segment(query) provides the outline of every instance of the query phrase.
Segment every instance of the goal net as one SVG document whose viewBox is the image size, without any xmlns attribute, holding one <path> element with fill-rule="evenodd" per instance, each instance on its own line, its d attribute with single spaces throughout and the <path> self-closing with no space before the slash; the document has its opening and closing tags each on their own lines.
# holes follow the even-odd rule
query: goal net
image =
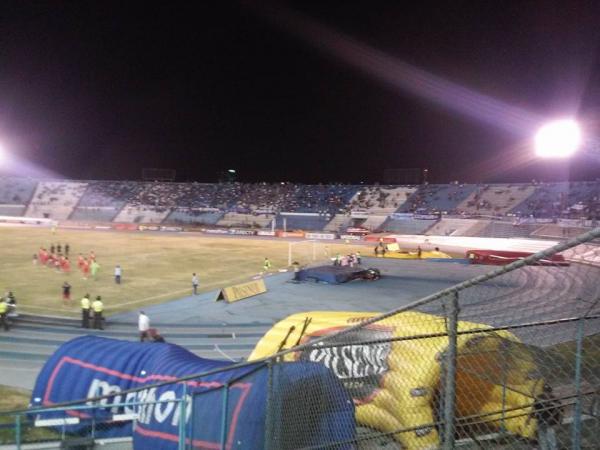
<svg viewBox="0 0 600 450">
<path fill-rule="evenodd" d="M 296 262 L 301 265 L 311 264 L 318 261 L 328 262 L 331 257 L 330 252 L 329 245 L 320 241 L 314 240 L 302 240 L 304 241 L 289 242 L 288 247 L 288 265 L 291 265 Z"/>
</svg>

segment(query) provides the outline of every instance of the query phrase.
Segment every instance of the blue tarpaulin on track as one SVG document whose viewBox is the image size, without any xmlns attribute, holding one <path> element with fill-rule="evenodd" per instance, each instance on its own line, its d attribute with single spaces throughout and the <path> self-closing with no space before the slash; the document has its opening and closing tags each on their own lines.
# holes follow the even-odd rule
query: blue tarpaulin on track
<svg viewBox="0 0 600 450">
<path fill-rule="evenodd" d="M 174 344 L 138 343 L 85 335 L 65 343 L 51 356 L 39 374 L 32 396 L 32 408 L 112 394 L 116 396 L 104 401 L 105 408 L 67 412 L 66 417 L 78 417 L 81 423 L 65 427 L 67 432 L 76 435 L 88 435 L 93 423 L 95 437 L 133 436 L 134 448 L 176 450 L 180 434 L 180 418 L 185 414 L 185 435 L 194 448 L 231 448 L 264 449 L 268 404 L 272 417 L 276 415 L 276 425 L 270 425 L 270 439 L 291 443 L 296 447 L 318 446 L 352 440 L 354 436 L 354 407 L 351 399 L 335 375 L 321 364 L 302 362 L 275 364 L 270 375 L 267 366 L 262 362 L 186 381 L 162 386 L 151 387 L 158 383 L 226 367 L 230 362 L 203 359 Z M 139 417 L 134 428 L 131 422 L 112 422 L 113 414 L 137 413 Z M 35 414 L 36 419 L 65 418 L 65 412 L 47 412 Z M 140 401 L 150 402 L 142 407 L 112 407 L 118 403 Z M 183 398 L 185 390 L 187 401 L 185 410 L 174 400 Z M 120 392 L 144 386 L 149 388 L 131 393 Z"/>
<path fill-rule="evenodd" d="M 302 269 L 295 274 L 295 281 L 309 281 L 324 282 L 332 284 L 336 284 L 345 283 L 360 278 L 365 269 L 361 267 L 356 267 L 327 265 Z"/>
</svg>

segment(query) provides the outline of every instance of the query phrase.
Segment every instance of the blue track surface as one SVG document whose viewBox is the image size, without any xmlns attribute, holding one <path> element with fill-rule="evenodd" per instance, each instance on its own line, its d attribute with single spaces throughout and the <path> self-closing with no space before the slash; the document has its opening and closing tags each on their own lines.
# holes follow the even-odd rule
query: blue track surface
<svg viewBox="0 0 600 450">
<path fill-rule="evenodd" d="M 152 307 L 144 307 L 144 311 L 153 319 L 165 323 L 201 324 L 212 323 L 237 326 L 238 323 L 274 323 L 293 313 L 314 310 L 367 311 L 384 312 L 445 288 L 469 278 L 489 271 L 489 267 L 464 265 L 427 261 L 363 258 L 363 268 L 374 267 L 381 269 L 382 279 L 372 282 L 358 280 L 340 285 L 333 285 L 309 282 L 305 283 L 292 283 L 292 273 L 277 274 L 266 278 L 267 293 L 230 304 L 223 302 L 215 302 L 216 292 L 195 296 L 190 296 Z M 133 321 L 138 319 L 136 311 L 117 315 L 111 318 L 120 321 Z"/>
<path fill-rule="evenodd" d="M 266 278 L 267 292 L 235 303 L 215 302 L 218 291 L 178 299 L 144 309 L 166 340 L 176 343 L 203 357 L 217 359 L 238 359 L 248 356 L 262 335 L 276 322 L 294 313 L 316 310 L 386 312 L 408 304 L 423 297 L 494 269 L 489 266 L 455 264 L 448 261 L 380 259 L 363 258 L 363 268 L 374 267 L 380 269 L 383 278 L 374 282 L 359 280 L 337 285 L 311 282 L 294 283 L 292 273 L 275 274 Z M 500 326 L 577 316 L 588 311 L 593 300 L 600 295 L 597 280 L 575 265 L 569 268 L 528 267 L 482 284 L 461 293 L 461 320 Z M 81 330 L 77 320 L 55 321 L 48 319 L 17 320 L 9 333 L 0 333 L 0 369 L 3 384 L 31 388 L 41 364 L 63 341 L 87 333 L 128 340 L 137 340 L 137 310 L 108 317 L 105 331 Z M 516 335 L 529 344 L 544 346 L 572 340 L 575 332 L 574 325 L 566 325 L 559 328 L 515 330 Z M 419 307 L 424 313 L 445 314 L 441 302 Z M 591 326 L 585 329 L 587 335 L 598 328 Z"/>
</svg>

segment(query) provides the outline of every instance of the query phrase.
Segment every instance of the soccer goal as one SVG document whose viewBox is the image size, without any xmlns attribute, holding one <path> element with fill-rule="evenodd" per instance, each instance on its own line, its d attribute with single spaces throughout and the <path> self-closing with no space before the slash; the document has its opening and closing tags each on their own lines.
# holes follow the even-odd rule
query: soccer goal
<svg viewBox="0 0 600 450">
<path fill-rule="evenodd" d="M 302 240 L 304 241 L 289 242 L 288 247 L 288 265 L 291 266 L 293 262 L 297 262 L 301 265 L 309 264 L 318 261 L 328 260 L 331 257 L 329 247 L 327 244 L 317 240 Z"/>
</svg>

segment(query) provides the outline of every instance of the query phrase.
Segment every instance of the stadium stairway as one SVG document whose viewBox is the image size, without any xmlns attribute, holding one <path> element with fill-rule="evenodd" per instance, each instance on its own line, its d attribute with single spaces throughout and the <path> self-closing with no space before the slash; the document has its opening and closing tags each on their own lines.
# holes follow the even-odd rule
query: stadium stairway
<svg viewBox="0 0 600 450">
<path fill-rule="evenodd" d="M 329 222 L 325 227 L 324 231 L 336 232 L 340 232 L 351 224 L 352 218 L 345 214 L 336 214 Z"/>
<path fill-rule="evenodd" d="M 361 226 L 370 230 L 378 230 L 388 217 L 387 215 L 370 215 L 367 219 Z"/>
<path fill-rule="evenodd" d="M 164 207 L 157 208 L 152 205 L 144 205 L 126 204 L 114 219 L 115 222 L 132 223 L 161 223 L 171 212 L 170 208 L 162 208 Z"/>
<path fill-rule="evenodd" d="M 238 226 L 252 226 L 256 225 L 262 228 L 269 227 L 273 219 L 273 216 L 269 214 L 269 215 L 262 214 L 258 215 L 252 214 L 228 213 L 221 217 L 217 223 L 217 225 L 222 226 L 229 226 L 233 227 Z"/>
<path fill-rule="evenodd" d="M 26 315 L 22 315 L 13 320 L 10 332 L 0 332 L 0 373 L 2 373 L 2 384 L 29 389 L 33 387 L 36 376 L 46 360 L 62 343 L 79 336 L 90 334 L 111 338 L 134 341 L 139 339 L 137 323 L 112 321 L 108 317 L 104 330 L 82 329 L 80 320 L 72 319 Z M 227 326 L 218 323 L 190 325 L 151 323 L 168 342 L 178 344 L 199 356 L 206 358 L 237 361 L 248 356 L 258 341 L 271 327 L 272 323 L 239 323 Z"/>
<path fill-rule="evenodd" d="M 53 181 L 39 182 L 34 194 L 30 201 L 24 216 L 31 217 L 49 217 L 55 220 L 66 220 L 71 214 L 86 190 L 87 182 Z"/>
</svg>

